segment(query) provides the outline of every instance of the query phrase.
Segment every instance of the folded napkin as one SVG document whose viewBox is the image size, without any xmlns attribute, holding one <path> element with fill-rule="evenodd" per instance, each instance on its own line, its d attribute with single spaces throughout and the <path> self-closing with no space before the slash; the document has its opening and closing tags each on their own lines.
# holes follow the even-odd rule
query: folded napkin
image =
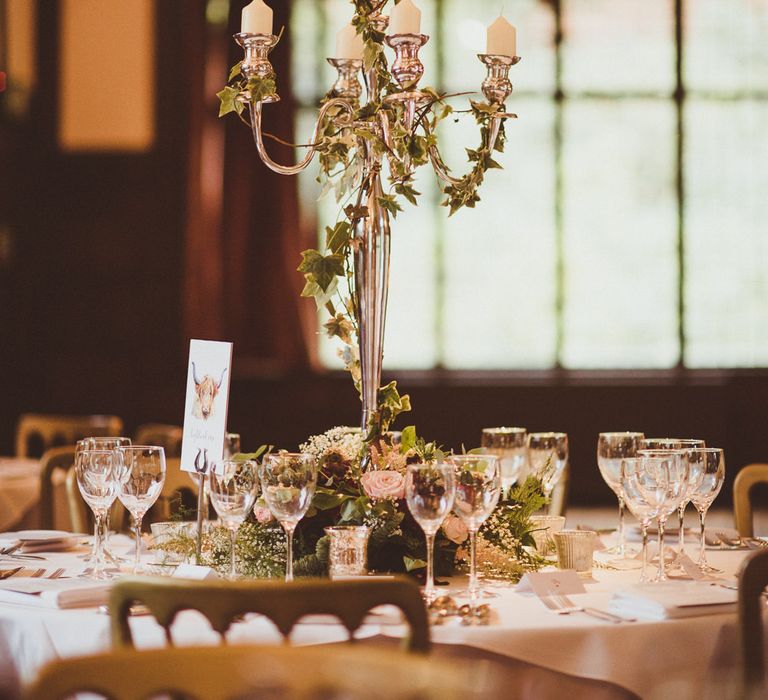
<svg viewBox="0 0 768 700">
<path fill-rule="evenodd" d="M 610 611 L 623 616 L 630 616 L 645 620 L 656 620 L 673 619 L 714 614 L 733 613 L 737 611 L 737 592 L 705 583 L 675 582 L 633 587 L 615 593 L 609 605 Z"/>
<path fill-rule="evenodd" d="M 107 581 L 98 581 L 80 578 L 66 579 L 56 579 L 13 577 L 0 582 L 0 602 L 64 609 L 94 607 L 107 603 L 111 582 Z"/>
</svg>

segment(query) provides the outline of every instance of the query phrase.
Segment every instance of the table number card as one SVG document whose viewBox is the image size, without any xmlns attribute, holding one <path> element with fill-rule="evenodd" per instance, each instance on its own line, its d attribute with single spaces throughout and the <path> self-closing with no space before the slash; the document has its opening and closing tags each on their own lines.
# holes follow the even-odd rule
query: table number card
<svg viewBox="0 0 768 700">
<path fill-rule="evenodd" d="M 181 459 L 181 470 L 189 472 L 206 473 L 211 465 L 222 458 L 226 429 L 233 343 L 192 339 L 190 347 Z"/>
</svg>

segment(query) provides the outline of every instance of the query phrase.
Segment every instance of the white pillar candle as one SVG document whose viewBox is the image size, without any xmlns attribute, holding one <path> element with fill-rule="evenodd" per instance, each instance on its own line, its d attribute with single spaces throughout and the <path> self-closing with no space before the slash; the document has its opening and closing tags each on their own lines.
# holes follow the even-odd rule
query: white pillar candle
<svg viewBox="0 0 768 700">
<path fill-rule="evenodd" d="M 389 30 L 389 35 L 406 34 L 420 34 L 421 11 L 417 8 L 411 0 L 401 0 L 393 8 L 390 15 Z"/>
<path fill-rule="evenodd" d="M 357 33 L 355 27 L 350 24 L 342 28 L 338 33 L 336 39 L 336 53 L 334 58 L 341 59 L 363 59 L 364 47 L 362 36 Z"/>
<path fill-rule="evenodd" d="M 493 55 L 516 56 L 516 28 L 507 21 L 503 16 L 499 16 L 487 29 L 487 48 L 486 53 Z"/>
<path fill-rule="evenodd" d="M 241 30 L 243 33 L 264 34 L 271 35 L 273 27 L 273 12 L 271 8 L 265 4 L 264 0 L 254 0 L 243 8 L 241 18 Z"/>
</svg>

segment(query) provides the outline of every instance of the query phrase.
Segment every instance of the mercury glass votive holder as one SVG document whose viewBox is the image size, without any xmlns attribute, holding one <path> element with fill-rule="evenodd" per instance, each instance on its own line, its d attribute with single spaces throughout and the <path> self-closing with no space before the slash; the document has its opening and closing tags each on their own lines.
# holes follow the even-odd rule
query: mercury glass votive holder
<svg viewBox="0 0 768 700">
<path fill-rule="evenodd" d="M 559 569 L 574 569 L 580 578 L 592 578 L 593 555 L 597 536 L 597 532 L 586 530 L 563 530 L 553 534 L 557 555 Z"/>
<path fill-rule="evenodd" d="M 550 555 L 556 551 L 554 539 L 554 535 L 563 530 L 565 523 L 565 517 L 561 516 L 539 515 L 534 515 L 530 517 L 530 522 L 533 528 L 531 534 L 536 545 L 538 553 L 544 556 Z"/>
<path fill-rule="evenodd" d="M 367 574 L 367 547 L 370 530 L 365 526 L 331 526 L 324 529 L 329 538 L 329 577 L 333 579 L 355 576 L 362 576 Z"/>
</svg>

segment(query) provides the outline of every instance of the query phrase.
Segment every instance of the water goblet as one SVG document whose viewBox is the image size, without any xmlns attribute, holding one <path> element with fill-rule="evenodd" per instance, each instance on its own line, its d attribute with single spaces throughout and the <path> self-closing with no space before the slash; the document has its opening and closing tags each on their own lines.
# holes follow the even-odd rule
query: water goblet
<svg viewBox="0 0 768 700">
<path fill-rule="evenodd" d="M 723 573 L 709 564 L 706 559 L 705 522 L 707 511 L 721 490 L 725 475 L 725 463 L 723 450 L 719 448 L 695 448 L 689 451 L 689 459 L 695 470 L 700 470 L 702 477 L 697 487 L 690 496 L 691 501 L 697 509 L 700 519 L 700 550 L 698 562 L 699 569 L 706 573 Z"/>
<path fill-rule="evenodd" d="M 530 472 L 541 480 L 545 496 L 549 498 L 554 488 L 562 475 L 568 460 L 568 438 L 566 433 L 546 432 L 544 433 L 529 433 L 528 438 L 528 455 Z"/>
<path fill-rule="evenodd" d="M 131 439 L 127 437 L 109 436 L 104 437 L 96 436 L 84 438 L 76 442 L 76 454 L 84 450 L 116 450 L 117 447 L 131 445 Z M 102 522 L 103 531 L 102 535 L 103 549 L 103 554 L 106 559 L 119 566 L 124 560 L 118 557 L 111 552 L 109 545 L 109 529 L 110 511 L 108 510 Z M 89 563 L 94 560 L 96 545 L 95 540 L 88 554 L 82 556 L 83 561 Z"/>
<path fill-rule="evenodd" d="M 624 526 L 625 502 L 621 484 L 621 464 L 623 459 L 636 456 L 637 450 L 644 437 L 642 432 L 604 432 L 599 434 L 597 446 L 597 459 L 599 470 L 603 479 L 617 497 L 619 508 L 619 523 L 617 536 L 618 540 L 617 545 L 606 552 L 624 558 L 627 554 Z"/>
<path fill-rule="evenodd" d="M 659 463 L 664 457 L 627 457 L 621 460 L 620 475 L 620 484 L 625 505 L 640 523 L 642 536 L 642 564 L 640 582 L 644 583 L 648 582 L 647 570 L 648 528 L 652 520 L 658 516 L 660 508 L 666 497 L 666 482 L 654 479 L 653 474 L 658 473 L 660 467 Z M 650 465 L 654 459 L 658 462 L 653 468 L 646 469 L 646 465 Z"/>
<path fill-rule="evenodd" d="M 114 450 L 82 450 L 75 455 L 75 471 L 78 487 L 82 496 L 94 514 L 94 553 L 90 577 L 97 579 L 111 578 L 106 569 L 103 547 L 103 522 L 109 509 L 117 496 L 118 485 L 117 480 L 117 459 Z"/>
<path fill-rule="evenodd" d="M 313 456 L 306 453 L 281 452 L 265 456 L 260 472 L 263 497 L 273 515 L 280 523 L 286 532 L 287 544 L 286 582 L 293 580 L 293 534 L 298 523 L 304 516 L 309 508 L 314 495 L 317 481 L 317 466 Z"/>
<path fill-rule="evenodd" d="M 476 607 L 480 591 L 480 587 L 477 575 L 476 542 L 477 533 L 485 520 L 490 516 L 497 504 L 501 493 L 501 472 L 498 455 L 479 454 L 453 455 L 448 460 L 454 467 L 455 489 L 454 512 L 465 524 L 469 533 L 470 553 L 470 570 L 468 590 L 472 609 Z"/>
<path fill-rule="evenodd" d="M 436 533 L 453 506 L 455 495 L 454 465 L 443 463 L 426 464 L 422 463 L 409 465 L 406 472 L 405 491 L 407 505 L 411 514 L 425 533 L 427 549 L 427 572 L 424 596 L 428 604 L 436 597 L 434 582 L 434 541 Z"/>
<path fill-rule="evenodd" d="M 143 516 L 156 501 L 162 491 L 166 473 L 166 462 L 164 448 L 159 446 L 133 445 L 117 447 L 118 461 L 118 499 L 133 517 L 136 541 L 132 573 L 137 574 L 141 572 L 140 556 L 141 552 L 141 529 Z"/>
<path fill-rule="evenodd" d="M 485 448 L 489 454 L 498 456 L 500 462 L 502 494 L 506 494 L 512 486 L 524 476 L 527 460 L 527 432 L 525 428 L 515 427 L 499 427 L 495 428 L 483 428 L 481 438 L 481 447 Z"/>
<path fill-rule="evenodd" d="M 259 486 L 256 463 L 251 460 L 241 460 L 226 459 L 214 464 L 208 475 L 208 481 L 210 500 L 220 520 L 229 532 L 230 538 L 230 563 L 228 579 L 233 580 L 237 578 L 236 567 L 236 540 L 237 530 L 244 521 L 257 499 Z"/>
<path fill-rule="evenodd" d="M 637 456 L 662 458 L 658 460 L 645 462 L 645 471 L 664 495 L 657 514 L 659 559 L 657 576 L 653 577 L 652 582 L 663 582 L 668 580 L 666 565 L 666 557 L 664 548 L 665 528 L 668 517 L 675 511 L 686 496 L 688 479 L 688 463 L 684 458 L 683 451 L 670 449 L 640 449 Z"/>
</svg>

